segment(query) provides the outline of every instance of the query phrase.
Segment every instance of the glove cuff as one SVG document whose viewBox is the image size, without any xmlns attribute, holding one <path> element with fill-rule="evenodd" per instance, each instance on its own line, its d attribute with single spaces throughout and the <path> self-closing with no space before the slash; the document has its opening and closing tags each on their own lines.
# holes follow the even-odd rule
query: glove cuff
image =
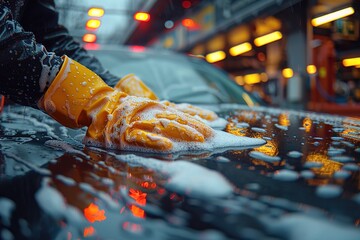
<svg viewBox="0 0 360 240">
<path fill-rule="evenodd" d="M 95 97 L 102 96 L 114 91 L 113 88 L 109 87 L 99 76 L 84 66 L 66 56 L 63 56 L 63 63 L 59 72 L 49 87 L 40 101 L 40 105 L 43 110 L 61 124 L 68 127 L 77 128 L 90 124 L 91 120 L 84 111 L 90 100 Z"/>
</svg>

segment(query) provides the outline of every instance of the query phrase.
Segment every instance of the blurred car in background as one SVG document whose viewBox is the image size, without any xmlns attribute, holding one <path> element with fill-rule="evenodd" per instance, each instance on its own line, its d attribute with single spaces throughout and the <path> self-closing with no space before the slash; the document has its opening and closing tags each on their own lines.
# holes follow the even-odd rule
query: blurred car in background
<svg viewBox="0 0 360 240">
<path fill-rule="evenodd" d="M 224 71 L 213 66 L 201 58 L 193 56 L 189 56 L 164 49 L 153 49 L 140 46 L 108 46 L 96 45 L 96 47 L 88 47 L 84 47 L 93 55 L 100 60 L 104 67 L 117 76 L 122 77 L 128 74 L 133 73 L 145 82 L 158 96 L 162 100 L 168 100 L 174 102 L 183 102 L 195 104 L 209 104 L 236 103 L 251 106 L 260 105 L 262 101 L 236 84 Z M 114 86 L 117 83 L 107 83 Z"/>
</svg>

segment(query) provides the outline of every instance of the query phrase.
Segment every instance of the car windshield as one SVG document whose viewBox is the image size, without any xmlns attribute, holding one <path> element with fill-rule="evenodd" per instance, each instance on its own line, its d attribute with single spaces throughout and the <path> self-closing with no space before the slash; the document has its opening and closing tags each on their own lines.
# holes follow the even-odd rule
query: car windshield
<svg viewBox="0 0 360 240">
<path fill-rule="evenodd" d="M 172 54 L 152 55 L 147 53 L 139 54 L 141 53 L 127 52 L 93 51 L 93 53 L 103 64 L 111 72 L 117 75 L 122 76 L 133 73 L 141 79 L 157 94 L 160 99 L 164 99 L 176 102 L 185 102 L 203 104 L 236 103 L 252 105 L 258 102 L 255 98 L 238 86 L 224 73 L 207 64 L 201 59 Z M 110 84 L 115 85 L 115 83 Z"/>
</svg>

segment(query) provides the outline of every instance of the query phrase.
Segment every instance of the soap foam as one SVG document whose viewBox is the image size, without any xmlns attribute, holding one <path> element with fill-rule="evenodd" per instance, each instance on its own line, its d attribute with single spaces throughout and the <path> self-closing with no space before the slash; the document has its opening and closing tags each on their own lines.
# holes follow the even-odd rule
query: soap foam
<svg viewBox="0 0 360 240">
<path fill-rule="evenodd" d="M 278 156 L 271 156 L 258 151 L 251 151 L 249 154 L 250 157 L 254 158 L 267 162 L 276 162 L 281 160 L 282 159 Z"/>
<path fill-rule="evenodd" d="M 233 192 L 233 186 L 219 173 L 196 164 L 186 161 L 166 162 L 151 158 L 146 158 L 133 155 L 117 155 L 116 158 L 121 161 L 126 162 L 131 165 L 136 166 L 140 166 L 148 168 L 156 172 L 162 173 L 168 176 L 168 181 L 165 186 L 169 189 L 178 193 L 198 198 L 219 197 L 225 197 L 231 195 Z"/>
<path fill-rule="evenodd" d="M 209 126 L 215 129 L 220 130 L 225 129 L 225 128 L 228 123 L 228 122 L 226 119 L 222 118 L 218 117 L 220 118 L 218 118 L 213 121 L 205 121 L 207 120 L 203 121 Z"/>
</svg>

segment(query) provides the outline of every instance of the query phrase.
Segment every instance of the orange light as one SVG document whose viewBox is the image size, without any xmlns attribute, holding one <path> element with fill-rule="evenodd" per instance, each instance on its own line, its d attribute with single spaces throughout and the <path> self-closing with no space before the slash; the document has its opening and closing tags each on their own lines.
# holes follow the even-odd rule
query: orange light
<svg viewBox="0 0 360 240">
<path fill-rule="evenodd" d="M 89 227 L 84 228 L 83 236 L 85 237 L 89 237 L 94 235 L 95 234 L 95 230 L 93 226 L 89 226 Z"/>
<path fill-rule="evenodd" d="M 342 62 L 345 67 L 348 67 L 360 65 L 360 57 L 357 57 L 353 58 L 343 59 L 343 61 Z"/>
<path fill-rule="evenodd" d="M 84 215 L 87 220 L 92 223 L 96 221 L 102 221 L 106 219 L 105 212 L 105 210 L 100 210 L 98 206 L 92 203 L 88 206 L 88 207 L 84 209 Z"/>
<path fill-rule="evenodd" d="M 315 74 L 317 71 L 317 69 L 315 65 L 309 65 L 308 64 L 307 69 L 308 74 Z"/>
<path fill-rule="evenodd" d="M 155 184 L 157 183 L 151 182 L 144 181 L 146 182 L 142 182 L 141 185 L 143 188 L 152 189 L 156 188 L 157 185 Z"/>
<path fill-rule="evenodd" d="M 254 74 L 249 74 L 244 76 L 244 82 L 247 84 L 255 84 L 261 82 L 261 78 L 260 74 L 256 73 L 252 73 Z"/>
<path fill-rule="evenodd" d="M 139 190 L 134 189 L 130 188 L 129 192 L 129 196 L 135 200 L 136 202 L 142 205 L 145 205 L 146 203 L 146 198 L 147 194 Z"/>
<path fill-rule="evenodd" d="M 85 42 L 88 43 L 92 43 L 96 42 L 97 38 L 98 37 L 94 34 L 88 33 L 86 34 L 84 34 L 82 39 L 84 43 Z"/>
<path fill-rule="evenodd" d="M 187 28 L 191 30 L 194 30 L 199 28 L 198 24 L 192 19 L 188 18 L 186 18 L 182 20 L 182 25 Z"/>
<path fill-rule="evenodd" d="M 292 69 L 290 68 L 286 68 L 282 70 L 282 74 L 285 78 L 289 78 L 293 77 L 293 73 L 294 74 Z"/>
<path fill-rule="evenodd" d="M 235 82 L 239 85 L 243 86 L 245 84 L 244 79 L 244 77 L 242 76 L 236 76 L 235 78 Z"/>
<path fill-rule="evenodd" d="M 104 14 L 104 9 L 100 8 L 99 8 L 93 7 L 95 8 L 90 8 L 88 11 L 88 16 L 93 17 L 102 17 Z"/>
<path fill-rule="evenodd" d="M 136 14 L 135 12 L 134 18 L 135 20 L 145 22 L 149 22 L 150 20 L 150 14 L 145 12 L 137 12 Z"/>
<path fill-rule="evenodd" d="M 229 51 L 229 52 L 232 56 L 236 56 L 250 51 L 251 49 L 252 51 L 252 47 L 250 43 L 249 42 L 245 42 L 245 43 L 240 44 L 230 48 Z"/>
<path fill-rule="evenodd" d="M 135 200 L 138 204 L 142 205 L 146 205 L 146 198 L 147 194 L 139 190 L 138 190 L 131 188 L 129 190 L 129 196 Z M 130 209 L 134 216 L 141 218 L 144 218 L 145 216 L 145 211 L 139 207 L 135 205 L 130 205 Z"/>
<path fill-rule="evenodd" d="M 316 18 L 312 19 L 311 22 L 314 27 L 316 27 L 326 23 L 331 22 L 338 19 L 343 18 L 350 15 L 354 14 L 355 10 L 351 7 L 347 7 L 347 8 L 342 9 Z"/>
<path fill-rule="evenodd" d="M 222 60 L 226 58 L 226 54 L 225 52 L 220 50 L 220 51 L 213 52 L 206 55 L 206 57 L 205 57 L 208 62 L 211 63 L 217 62 Z"/>
<path fill-rule="evenodd" d="M 97 19 L 89 19 L 86 24 L 86 28 L 90 30 L 94 30 L 99 28 L 101 24 L 101 21 Z"/>
<path fill-rule="evenodd" d="M 254 40 L 254 44 L 259 47 L 267 44 L 281 39 L 282 37 L 282 36 L 281 32 L 277 31 L 270 33 L 263 36 L 259 37 Z"/>
</svg>

